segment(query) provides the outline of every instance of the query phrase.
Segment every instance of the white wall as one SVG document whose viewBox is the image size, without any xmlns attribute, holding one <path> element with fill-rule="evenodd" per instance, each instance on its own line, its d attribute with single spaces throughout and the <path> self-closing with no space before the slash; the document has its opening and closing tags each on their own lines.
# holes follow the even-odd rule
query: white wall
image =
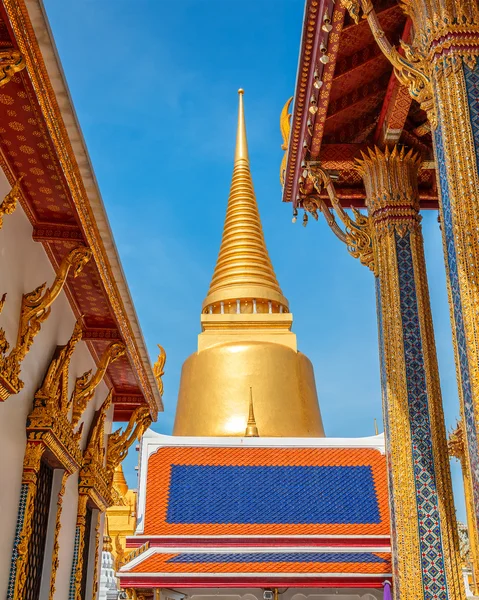
<svg viewBox="0 0 479 600">
<path fill-rule="evenodd" d="M 17 516 L 26 438 L 25 433 L 25 422 L 32 405 L 33 395 L 41 383 L 56 346 L 65 344 L 71 335 L 76 320 L 63 291 L 52 306 L 52 313 L 43 325 L 22 365 L 21 378 L 26 384 L 21 392 L 0 403 L 0 529 L 2 536 L 0 547 L 0 597 L 5 597 L 6 593 Z M 7 298 L 3 311 L 0 315 L 0 325 L 5 331 L 11 347 L 15 345 L 22 294 L 30 291 L 46 281 L 49 286 L 55 277 L 55 273 L 41 244 L 32 240 L 32 228 L 20 204 L 13 214 L 5 216 L 3 227 L 0 231 L 0 296 L 7 291 Z M 57 576 L 57 591 L 54 598 L 64 600 L 67 596 L 70 575 L 77 507 L 77 475 L 73 475 L 68 480 L 64 497 L 60 538 L 60 564 Z M 85 342 L 78 342 L 70 364 L 70 394 L 76 377 L 89 369 L 96 368 Z M 95 410 L 100 407 L 107 393 L 106 385 L 102 382 L 97 388 L 94 399 L 87 408 L 84 415 L 85 424 L 82 442 L 84 447 L 89 425 Z M 0 201 L 11 187 L 0 170 Z M 49 586 L 49 576 L 44 578 L 43 585 Z M 56 506 L 56 497 L 52 502 L 52 506 Z"/>
</svg>

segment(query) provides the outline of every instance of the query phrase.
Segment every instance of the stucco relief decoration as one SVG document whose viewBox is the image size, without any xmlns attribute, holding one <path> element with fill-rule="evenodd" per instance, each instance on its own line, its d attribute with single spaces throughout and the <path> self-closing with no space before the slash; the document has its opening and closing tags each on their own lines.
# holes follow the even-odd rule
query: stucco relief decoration
<svg viewBox="0 0 479 600">
<path fill-rule="evenodd" d="M 0 400 L 5 401 L 9 396 L 17 393 L 23 388 L 24 384 L 20 378 L 21 364 L 31 347 L 35 337 L 39 333 L 42 323 L 49 317 L 51 310 L 51 306 L 64 287 L 68 275 L 72 269 L 74 278 L 78 275 L 91 256 L 91 251 L 85 247 L 77 247 L 63 258 L 53 283 L 50 287 L 46 289 L 46 282 L 31 292 L 23 295 L 20 316 L 16 345 L 8 355 L 9 345 L 4 330 L 0 328 Z"/>
<path fill-rule="evenodd" d="M 77 426 L 88 404 L 92 398 L 97 387 L 103 379 L 109 365 L 126 353 L 126 346 L 121 342 L 114 342 L 108 346 L 102 356 L 97 370 L 93 376 L 91 370 L 87 371 L 81 376 L 77 378 L 70 402 L 73 406 L 72 423 L 73 427 Z"/>
</svg>

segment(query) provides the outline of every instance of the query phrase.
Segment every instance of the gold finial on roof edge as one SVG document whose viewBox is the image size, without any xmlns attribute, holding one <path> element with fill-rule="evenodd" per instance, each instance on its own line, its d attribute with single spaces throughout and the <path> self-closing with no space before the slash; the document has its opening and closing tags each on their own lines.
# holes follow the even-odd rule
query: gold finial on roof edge
<svg viewBox="0 0 479 600">
<path fill-rule="evenodd" d="M 221 245 L 215 269 L 207 296 L 203 304 L 204 308 L 220 302 L 232 302 L 245 299 L 255 299 L 259 301 L 271 301 L 280 305 L 288 312 L 288 301 L 283 295 L 275 274 L 265 243 L 250 170 L 243 97 L 245 92 L 242 89 L 238 90 L 239 97 L 237 133 L 233 173 Z"/>
</svg>

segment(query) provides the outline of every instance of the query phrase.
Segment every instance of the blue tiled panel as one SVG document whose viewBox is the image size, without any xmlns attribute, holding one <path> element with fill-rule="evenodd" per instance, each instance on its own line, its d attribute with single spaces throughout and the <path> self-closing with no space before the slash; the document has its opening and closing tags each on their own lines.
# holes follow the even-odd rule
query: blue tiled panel
<svg viewBox="0 0 479 600">
<path fill-rule="evenodd" d="M 444 232 L 446 241 L 446 257 L 453 307 L 454 322 L 462 390 L 467 440 L 469 450 L 474 502 L 475 508 L 479 507 L 479 448 L 477 432 L 474 414 L 467 347 L 463 317 L 458 274 L 455 243 L 453 230 L 452 215 L 443 145 L 440 121 L 435 131 L 435 144 L 439 175 Z M 476 520 L 479 526 L 479 515 L 476 511 Z M 466 83 L 467 81 L 467 66 L 466 68 Z"/>
<path fill-rule="evenodd" d="M 439 510 L 428 403 L 428 394 L 421 334 L 419 321 L 414 268 L 411 247 L 410 233 L 408 232 L 402 237 L 396 234 L 396 247 L 398 266 L 400 297 L 400 306 L 402 322 L 409 415 L 417 506 L 419 521 L 418 525 L 419 529 L 421 564 L 424 589 L 424 596 L 427 600 L 448 598 L 446 583 Z"/>
<path fill-rule="evenodd" d="M 380 517 L 371 467 L 366 466 L 264 466 L 172 465 L 167 516 L 167 523 L 180 523 L 291 524 L 323 523 L 332 524 L 353 524 L 380 523 Z"/>
<path fill-rule="evenodd" d="M 230 553 L 226 554 L 216 553 L 181 553 L 167 560 L 168 563 L 258 563 L 269 562 L 314 563 L 386 563 L 387 561 L 373 553 L 327 553 L 321 552 L 308 553 L 304 552 L 292 553 L 267 552 L 263 553 Z"/>
</svg>

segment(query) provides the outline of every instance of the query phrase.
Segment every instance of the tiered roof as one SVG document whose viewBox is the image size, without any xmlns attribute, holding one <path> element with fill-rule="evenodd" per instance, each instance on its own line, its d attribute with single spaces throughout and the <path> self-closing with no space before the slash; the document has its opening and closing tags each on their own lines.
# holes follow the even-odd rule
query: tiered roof
<svg viewBox="0 0 479 600">
<path fill-rule="evenodd" d="M 387 480 L 382 437 L 343 440 L 319 438 L 300 439 L 286 438 L 188 438 L 164 436 L 148 431 L 142 443 L 138 524 L 137 535 L 127 540 L 127 547 L 136 548 L 130 561 L 119 571 L 122 587 L 172 586 L 229 585 L 242 586 L 295 585 L 319 587 L 360 585 L 378 587 L 391 574 Z"/>
</svg>

